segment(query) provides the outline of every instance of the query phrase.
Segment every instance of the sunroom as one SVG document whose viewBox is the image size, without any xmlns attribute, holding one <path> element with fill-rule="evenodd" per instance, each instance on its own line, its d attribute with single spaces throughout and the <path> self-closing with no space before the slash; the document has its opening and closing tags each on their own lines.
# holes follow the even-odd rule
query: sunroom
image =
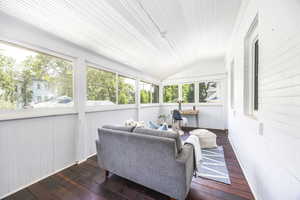
<svg viewBox="0 0 300 200">
<path fill-rule="evenodd" d="M 72 0 L 0 0 L 0 200 L 162 200 L 166 199 L 189 200 L 300 200 L 300 157 L 297 150 L 300 145 L 299 125 L 300 67 L 300 2 L 296 0 L 283 1 L 279 0 L 162 0 L 92 0 L 88 1 Z"/>
</svg>

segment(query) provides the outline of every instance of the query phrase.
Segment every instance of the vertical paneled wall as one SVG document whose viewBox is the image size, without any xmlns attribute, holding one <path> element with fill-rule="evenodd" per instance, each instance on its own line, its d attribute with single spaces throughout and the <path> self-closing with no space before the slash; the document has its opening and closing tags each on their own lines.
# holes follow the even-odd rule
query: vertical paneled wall
<svg viewBox="0 0 300 200">
<path fill-rule="evenodd" d="M 67 115 L 65 116 L 50 117 L 31 119 L 6 121 L 0 122 L 0 183 L 0 197 L 42 178 L 75 163 L 75 134 L 77 115 Z"/>
</svg>

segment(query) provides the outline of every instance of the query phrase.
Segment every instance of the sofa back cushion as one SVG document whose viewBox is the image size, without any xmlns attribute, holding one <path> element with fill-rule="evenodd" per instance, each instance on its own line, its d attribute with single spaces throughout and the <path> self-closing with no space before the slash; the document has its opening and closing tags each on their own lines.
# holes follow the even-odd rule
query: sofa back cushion
<svg viewBox="0 0 300 200">
<path fill-rule="evenodd" d="M 121 126 L 108 125 L 104 125 L 102 128 L 114 130 L 124 131 L 128 132 L 132 132 L 135 127 L 131 127 Z"/>
<path fill-rule="evenodd" d="M 181 151 L 182 147 L 182 142 L 179 134 L 174 132 L 168 131 L 161 131 L 152 129 L 140 128 L 136 128 L 132 131 L 135 133 L 138 133 L 143 134 L 156 136 L 170 138 L 175 139 L 176 143 L 177 152 L 179 153 Z"/>
</svg>

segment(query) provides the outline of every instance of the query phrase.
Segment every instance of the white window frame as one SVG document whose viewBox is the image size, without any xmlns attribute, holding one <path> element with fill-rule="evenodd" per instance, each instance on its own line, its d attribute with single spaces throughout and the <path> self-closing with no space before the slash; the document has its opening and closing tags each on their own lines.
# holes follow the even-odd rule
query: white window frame
<svg viewBox="0 0 300 200">
<path fill-rule="evenodd" d="M 66 60 L 72 64 L 72 73 L 73 81 L 72 85 L 73 93 L 73 107 L 66 107 L 58 108 L 60 107 L 50 108 L 38 108 L 30 109 L 8 110 L 0 110 L 0 121 L 6 121 L 10 120 L 23 119 L 43 117 L 51 116 L 64 115 L 72 115 L 77 113 L 76 108 L 77 104 L 77 100 L 76 83 L 75 85 L 76 77 L 76 57 L 71 56 L 60 52 L 58 52 L 37 46 L 14 40 L 10 40 L 6 38 L 0 38 L 0 42 L 20 48 L 27 49 L 34 52 L 44 54 Z"/>
<path fill-rule="evenodd" d="M 97 64 L 93 62 L 87 61 L 85 67 L 87 70 L 87 67 L 92 67 L 96 69 L 107 71 L 115 74 L 116 78 L 116 104 L 114 105 L 105 105 L 85 106 L 85 112 L 89 113 L 90 112 L 95 112 L 108 111 L 119 110 L 136 109 L 137 105 L 137 102 L 136 102 L 133 104 L 118 104 L 118 87 L 119 75 L 124 77 L 134 79 L 136 82 L 137 78 L 131 75 L 125 73 L 121 73 L 110 68 Z M 137 87 L 135 90 L 135 96 L 137 96 Z M 86 101 L 87 99 L 87 93 L 86 95 Z M 136 99 L 134 100 L 137 101 Z"/>
<path fill-rule="evenodd" d="M 218 79 L 211 80 L 207 79 L 200 80 L 192 81 L 171 82 L 162 84 L 162 104 L 165 105 L 177 105 L 177 103 L 168 103 L 163 101 L 164 99 L 163 93 L 164 89 L 165 86 L 178 85 L 178 99 L 181 99 L 182 101 L 182 85 L 187 84 L 194 84 L 194 94 L 195 102 L 193 103 L 182 103 L 183 105 L 188 106 L 198 105 L 199 106 L 223 106 L 223 96 L 221 90 L 222 92 L 222 80 Z M 220 101 L 218 102 L 210 102 L 202 103 L 204 102 L 199 102 L 199 84 L 202 82 L 216 82 L 217 84 L 217 94 L 220 99 Z"/>
<path fill-rule="evenodd" d="M 139 100 L 139 101 L 141 105 L 142 106 L 152 106 L 152 105 L 154 106 L 159 104 L 159 98 L 157 103 L 153 103 L 153 97 L 152 99 L 153 95 L 151 91 L 150 96 L 150 103 L 141 103 L 141 95 L 138 96 L 140 97 Z M 139 81 L 139 86 L 142 82 L 144 83 L 152 85 L 150 86 L 154 88 L 154 86 L 158 86 L 159 89 L 159 85 L 156 84 L 148 81 L 142 80 Z M 139 87 L 139 92 L 138 90 L 139 94 L 140 94 L 141 90 L 141 87 Z M 160 93 L 160 90 L 159 91 Z"/>
<path fill-rule="evenodd" d="M 231 110 L 235 110 L 235 61 L 234 58 L 230 64 L 230 102 Z"/>
<path fill-rule="evenodd" d="M 255 54 L 255 43 L 259 40 L 258 27 L 258 14 L 253 21 L 247 33 L 245 38 L 244 55 L 244 64 L 245 62 L 244 71 L 244 83 L 245 87 L 244 92 L 244 114 L 252 118 L 257 119 L 259 114 L 260 106 L 260 104 L 258 110 L 254 110 L 254 100 L 255 96 L 254 94 L 255 86 L 254 88 L 255 80 L 255 72 L 254 68 Z"/>
<path fill-rule="evenodd" d="M 171 83 L 169 84 L 163 84 L 162 87 L 162 103 L 165 105 L 174 105 L 178 104 L 175 102 L 171 103 L 167 102 L 164 102 L 164 87 L 167 86 L 177 85 L 178 87 L 178 99 L 182 98 L 181 97 L 180 92 L 181 94 L 180 85 L 179 83 L 173 83 L 175 84 Z"/>
<path fill-rule="evenodd" d="M 118 73 L 115 72 L 109 69 L 107 69 L 103 67 L 99 67 L 93 64 L 91 64 L 87 63 L 85 67 L 86 69 L 86 88 L 88 87 L 87 83 L 88 83 L 87 71 L 88 67 L 90 67 L 95 69 L 104 71 L 109 72 L 115 74 L 116 78 L 116 88 L 115 86 L 116 92 L 116 100 L 115 105 L 100 105 L 102 106 L 98 105 L 94 106 L 90 105 L 87 105 L 88 97 L 87 99 L 88 94 L 87 93 L 88 91 L 86 90 L 86 99 L 85 106 L 89 109 L 87 110 L 91 110 L 89 108 L 93 107 L 104 108 L 102 107 L 106 107 L 110 108 L 108 107 L 119 105 L 117 104 L 118 100 L 118 91 L 117 93 L 118 85 Z"/>
<path fill-rule="evenodd" d="M 184 82 L 180 84 L 181 92 L 179 97 L 182 101 L 183 99 L 183 91 L 182 89 L 183 85 L 189 84 L 193 84 L 194 86 L 194 102 L 190 103 L 191 102 L 187 103 L 183 103 L 181 104 L 188 105 L 193 105 L 197 103 L 196 96 L 196 82 Z"/>
</svg>

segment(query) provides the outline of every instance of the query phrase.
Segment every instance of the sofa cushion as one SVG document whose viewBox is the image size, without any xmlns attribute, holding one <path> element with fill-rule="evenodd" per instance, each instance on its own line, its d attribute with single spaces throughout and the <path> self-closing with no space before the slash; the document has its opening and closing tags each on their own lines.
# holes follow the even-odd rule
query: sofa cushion
<svg viewBox="0 0 300 200">
<path fill-rule="evenodd" d="M 145 134 L 150 135 L 162 137 L 172 138 L 175 139 L 176 143 L 177 152 L 180 152 L 182 149 L 182 142 L 179 134 L 172 131 L 163 131 L 151 129 L 141 128 L 136 128 L 132 131 L 135 133 Z"/>
<path fill-rule="evenodd" d="M 115 130 L 123 131 L 132 132 L 135 127 L 130 127 L 120 126 L 108 125 L 104 125 L 102 128 L 108 129 Z"/>
</svg>

